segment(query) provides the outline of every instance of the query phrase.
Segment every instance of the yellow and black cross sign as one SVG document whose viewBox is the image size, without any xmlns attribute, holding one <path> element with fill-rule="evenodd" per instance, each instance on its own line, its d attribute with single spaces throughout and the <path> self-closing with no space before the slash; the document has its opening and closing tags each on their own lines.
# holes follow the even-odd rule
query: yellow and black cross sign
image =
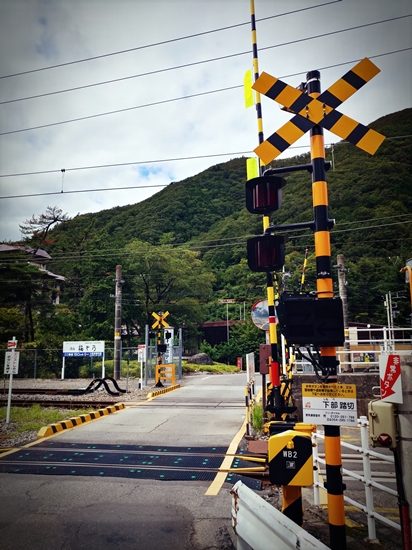
<svg viewBox="0 0 412 550">
<path fill-rule="evenodd" d="M 357 146 L 370 154 L 374 154 L 386 137 L 343 114 L 335 109 L 381 71 L 370 59 L 364 58 L 339 80 L 316 98 L 311 97 L 305 93 L 264 72 L 259 77 L 253 85 L 255 90 L 278 102 L 290 112 L 295 113 L 294 117 L 258 146 L 254 151 L 266 165 L 272 161 L 314 126 L 318 125 L 332 132 L 339 137 Z"/>
<path fill-rule="evenodd" d="M 152 316 L 156 319 L 154 323 L 152 325 L 152 329 L 159 328 L 163 328 L 161 327 L 168 328 L 169 324 L 164 320 L 169 314 L 168 310 L 164 313 L 160 313 L 158 314 L 154 312 L 152 312 Z"/>
</svg>

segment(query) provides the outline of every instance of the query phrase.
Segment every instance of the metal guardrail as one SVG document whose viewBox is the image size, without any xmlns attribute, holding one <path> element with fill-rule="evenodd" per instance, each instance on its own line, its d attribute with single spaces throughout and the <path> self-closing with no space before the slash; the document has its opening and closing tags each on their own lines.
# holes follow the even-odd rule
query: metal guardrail
<svg viewBox="0 0 412 550">
<path fill-rule="evenodd" d="M 282 550 L 290 549 L 311 550 L 331 550 L 318 540 L 250 489 L 239 480 L 231 489 L 232 501 L 232 526 L 237 538 L 237 550 L 266 550 L 270 548 Z"/>
<path fill-rule="evenodd" d="M 368 428 L 369 424 L 367 417 L 363 416 L 357 421 L 360 427 L 361 439 L 361 447 L 360 447 L 341 441 L 341 445 L 354 451 L 362 455 L 363 469 L 363 475 L 349 470 L 342 467 L 342 473 L 350 477 L 363 483 L 365 487 L 365 496 L 366 506 L 344 495 L 344 500 L 350 504 L 365 512 L 367 516 L 368 530 L 368 538 L 372 540 L 376 539 L 376 529 L 375 520 L 378 520 L 395 529 L 401 531 L 401 525 L 375 512 L 373 502 L 373 488 L 378 489 L 394 496 L 398 497 L 398 492 L 372 479 L 371 460 L 371 456 L 394 465 L 394 457 L 390 456 L 371 450 L 369 445 Z M 319 478 L 319 464 L 325 465 L 325 460 L 319 456 L 317 444 L 313 447 L 314 471 L 314 505 L 320 505 L 320 497 L 319 488 L 325 489 Z M 311 435 L 315 444 L 318 439 L 324 439 L 324 435 L 315 432 Z"/>
</svg>

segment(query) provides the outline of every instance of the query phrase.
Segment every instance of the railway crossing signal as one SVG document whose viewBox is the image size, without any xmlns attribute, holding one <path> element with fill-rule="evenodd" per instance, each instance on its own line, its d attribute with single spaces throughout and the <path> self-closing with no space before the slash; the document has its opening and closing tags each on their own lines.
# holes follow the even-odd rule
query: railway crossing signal
<svg viewBox="0 0 412 550">
<path fill-rule="evenodd" d="M 296 297 L 285 295 L 281 301 L 280 312 L 282 331 L 290 340 L 302 345 L 315 343 L 320 346 L 320 356 L 316 364 L 325 375 L 322 380 L 331 384 L 337 384 L 336 346 L 342 344 L 344 337 L 341 300 L 334 298 L 332 277 L 330 231 L 334 224 L 328 215 L 328 194 L 326 176 L 328 164 L 325 160 L 323 131 L 326 129 L 373 155 L 384 140 L 384 136 L 339 112 L 336 108 L 375 76 L 380 70 L 366 57 L 327 90 L 321 94 L 320 71 L 307 72 L 306 83 L 296 89 L 266 73 L 262 73 L 255 82 L 252 88 L 283 105 L 294 117 L 264 141 L 260 142 L 255 152 L 264 164 L 270 163 L 305 133 L 310 131 L 311 164 L 292 167 L 266 170 L 261 177 L 251 179 L 246 185 L 246 206 L 250 212 L 264 215 L 264 234 L 249 240 L 247 245 L 249 267 L 254 271 L 267 271 L 268 304 L 274 304 L 271 272 L 281 269 L 284 261 L 284 237 L 272 234 L 285 229 L 310 228 L 314 233 L 316 264 L 316 298 L 300 295 Z M 339 426 L 325 423 L 325 461 L 328 484 L 329 525 L 332 550 L 346 550 L 345 521 Z M 281 173 L 307 169 L 312 175 L 312 196 L 314 220 L 310 222 L 275 226 L 270 226 L 268 215 L 280 208 L 282 187 L 277 176 Z M 284 482 L 286 466 L 282 463 L 289 455 L 281 438 L 272 440 L 273 436 L 269 441 L 273 458 L 271 481 Z M 274 411 L 283 412 L 283 402 L 279 391 L 280 381 L 277 359 L 277 346 L 276 325 L 270 334 L 273 372 L 271 376 Z M 300 487 L 290 485 L 290 480 L 286 478 L 284 513 L 297 518 L 296 510 L 300 508 Z M 278 480 L 278 465 L 283 470 Z M 294 443 L 288 443 L 290 451 Z"/>
<path fill-rule="evenodd" d="M 152 329 L 159 328 L 163 328 L 161 327 L 168 328 L 169 324 L 164 320 L 169 314 L 168 310 L 164 313 L 160 313 L 158 314 L 152 311 L 152 315 L 155 319 L 155 321 L 152 325 Z"/>
<path fill-rule="evenodd" d="M 305 93 L 264 72 L 259 77 L 252 87 L 258 92 L 263 94 L 279 103 L 295 116 L 257 147 L 254 151 L 266 165 L 270 163 L 291 145 L 316 125 L 328 130 L 371 154 L 374 154 L 384 140 L 384 136 L 343 114 L 335 109 L 381 71 L 370 59 L 364 58 L 347 73 L 316 98 Z"/>
</svg>

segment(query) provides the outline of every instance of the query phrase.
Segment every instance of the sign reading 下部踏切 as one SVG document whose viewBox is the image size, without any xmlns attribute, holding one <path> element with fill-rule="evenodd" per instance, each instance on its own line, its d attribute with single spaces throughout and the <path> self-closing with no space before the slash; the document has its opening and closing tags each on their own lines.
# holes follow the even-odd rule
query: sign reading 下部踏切
<svg viewBox="0 0 412 550">
<path fill-rule="evenodd" d="M 105 341 L 74 341 L 72 342 L 63 342 L 63 357 L 99 357 L 104 356 Z"/>
<path fill-rule="evenodd" d="M 379 358 L 380 385 L 381 395 L 381 399 L 389 402 L 402 404 L 403 402 L 402 386 L 401 381 L 401 364 L 400 355 L 392 354 L 382 353 Z"/>
<path fill-rule="evenodd" d="M 353 384 L 302 384 L 302 400 L 303 422 L 326 425 L 336 425 L 357 426 L 357 418 L 356 386 Z"/>
</svg>

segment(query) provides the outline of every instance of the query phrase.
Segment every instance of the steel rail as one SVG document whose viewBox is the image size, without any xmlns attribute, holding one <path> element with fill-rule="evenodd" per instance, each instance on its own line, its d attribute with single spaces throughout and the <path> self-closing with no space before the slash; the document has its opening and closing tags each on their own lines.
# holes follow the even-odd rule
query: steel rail
<svg viewBox="0 0 412 550">
<path fill-rule="evenodd" d="M 67 409 L 102 408 L 118 404 L 122 401 L 110 400 L 100 400 L 96 401 L 78 400 L 58 400 L 36 399 L 13 399 L 11 403 L 11 407 L 29 407 L 38 404 L 44 407 L 61 408 Z M 7 400 L 0 399 L 0 407 L 7 407 Z"/>
<path fill-rule="evenodd" d="M 268 470 L 261 467 L 252 468 L 227 468 L 223 469 L 219 467 L 212 468 L 195 466 L 196 467 L 162 466 L 160 467 L 156 465 L 144 465 L 106 464 L 93 464 L 82 462 L 71 462 L 68 464 L 67 462 L 51 461 L 17 461 L 2 459 L 0 464 L 26 466 L 31 466 L 35 464 L 37 466 L 55 466 L 86 467 L 96 467 L 114 469 L 130 470 L 130 469 L 166 471 L 187 471 L 235 473 L 240 473 L 244 475 L 249 472 L 260 477 L 268 477 Z"/>
</svg>

